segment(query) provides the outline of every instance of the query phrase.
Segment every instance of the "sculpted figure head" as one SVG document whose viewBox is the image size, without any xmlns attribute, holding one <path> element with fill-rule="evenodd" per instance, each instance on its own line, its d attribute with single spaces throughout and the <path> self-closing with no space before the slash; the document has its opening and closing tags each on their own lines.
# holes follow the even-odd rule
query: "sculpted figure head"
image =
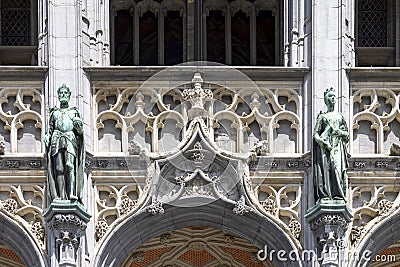
<svg viewBox="0 0 400 267">
<path fill-rule="evenodd" d="M 326 89 L 326 91 L 324 93 L 324 101 L 328 108 L 329 107 L 334 107 L 336 102 L 336 94 L 332 87 L 328 89 Z"/>
<path fill-rule="evenodd" d="M 57 92 L 58 94 L 58 98 L 60 102 L 61 106 L 67 105 L 70 99 L 71 93 L 69 88 L 64 84 L 62 86 L 58 88 Z"/>
</svg>

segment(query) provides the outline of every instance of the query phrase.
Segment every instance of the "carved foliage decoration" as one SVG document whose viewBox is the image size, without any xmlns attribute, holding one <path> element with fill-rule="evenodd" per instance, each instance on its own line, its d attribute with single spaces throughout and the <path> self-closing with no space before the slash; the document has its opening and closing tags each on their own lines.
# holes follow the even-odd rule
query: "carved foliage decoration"
<svg viewBox="0 0 400 267">
<path fill-rule="evenodd" d="M 352 130 L 353 138 L 351 139 L 352 153 L 359 154 L 375 153 L 382 154 L 390 154 L 390 148 L 394 142 L 398 142 L 400 136 L 399 132 L 400 126 L 399 124 L 400 120 L 399 100 L 400 96 L 399 92 L 387 89 L 360 89 L 354 93 L 353 100 L 353 107 Z"/>
<path fill-rule="evenodd" d="M 0 211 L 14 220 L 23 226 L 36 242 L 41 249 L 45 249 L 44 221 L 42 216 L 44 205 L 44 188 L 36 185 L 21 185 L 19 186 L 3 186 L 0 192 L 0 196 L 5 199 L 0 201 Z"/>
<path fill-rule="evenodd" d="M 256 189 L 255 194 L 258 199 L 259 204 L 257 205 L 264 214 L 268 214 L 268 216 L 271 216 L 280 222 L 281 224 L 294 239 L 299 239 L 301 234 L 301 224 L 299 215 L 300 213 L 301 188 L 300 185 L 291 185 L 278 187 L 262 184 Z"/>
<path fill-rule="evenodd" d="M 121 219 L 129 214 L 138 208 L 138 199 L 141 195 L 141 191 L 135 186 L 131 185 L 126 185 L 119 188 L 111 185 L 100 184 L 96 186 L 97 191 L 96 196 L 97 210 L 96 219 L 96 223 L 95 228 L 97 240 L 101 239 L 107 232 L 109 228 L 117 219 Z"/>
<path fill-rule="evenodd" d="M 41 141 L 42 137 L 43 113 L 44 115 L 43 104 L 43 98 L 40 89 L 24 88 L 0 88 L 0 152 L 9 153 L 25 152 L 34 153 L 42 153 L 42 148 Z"/>
<path fill-rule="evenodd" d="M 352 189 L 352 200 L 353 205 L 352 209 L 354 218 L 353 225 L 350 231 L 350 240 L 354 246 L 364 237 L 365 233 L 369 232 L 370 230 L 384 219 L 393 214 L 398 210 L 400 202 L 400 188 L 397 186 L 371 186 L 368 185 L 364 186 L 357 186 Z"/>
</svg>

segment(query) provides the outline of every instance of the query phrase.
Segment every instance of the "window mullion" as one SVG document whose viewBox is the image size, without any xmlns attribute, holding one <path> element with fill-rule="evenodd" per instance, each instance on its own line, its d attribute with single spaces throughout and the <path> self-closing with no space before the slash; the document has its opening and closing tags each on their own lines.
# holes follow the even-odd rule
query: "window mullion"
<svg viewBox="0 0 400 267">
<path fill-rule="evenodd" d="M 253 5 L 250 17 L 250 59 L 250 65 L 256 65 L 256 49 L 257 51 L 256 42 L 256 14 L 254 5 Z"/>
<path fill-rule="evenodd" d="M 164 65 L 164 24 L 164 11 L 162 10 L 159 11 L 158 26 L 158 64 L 160 65 Z"/>
<path fill-rule="evenodd" d="M 133 39 L 134 45 L 134 65 L 139 65 L 139 13 L 136 8 L 134 11 L 134 41 Z"/>
</svg>

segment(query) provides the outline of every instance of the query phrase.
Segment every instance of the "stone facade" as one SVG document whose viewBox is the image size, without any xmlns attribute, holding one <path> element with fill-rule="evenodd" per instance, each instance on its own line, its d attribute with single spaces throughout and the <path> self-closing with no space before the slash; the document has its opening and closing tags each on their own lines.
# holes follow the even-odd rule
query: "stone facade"
<svg viewBox="0 0 400 267">
<path fill-rule="evenodd" d="M 399 184 L 400 104 L 400 5 L 395 1 L 258 0 L 254 1 L 102 0 L 25 1 L 13 16 L 16 23 L 22 15 L 29 17 L 31 31 L 20 31 L 4 18 L 19 0 L 0 1 L 0 230 L 0 265 L 27 266 L 364 266 L 396 266 L 400 260 L 400 188 Z M 46 194 L 46 163 L 44 139 L 49 107 L 57 105 L 57 88 L 64 83 L 72 90 L 71 105 L 78 107 L 83 116 L 86 150 L 84 204 L 91 218 L 60 215 L 46 221 L 44 213 L 49 204 Z M 323 93 L 330 86 L 336 90 L 338 97 L 336 108 L 345 115 L 350 135 L 349 150 L 347 215 L 330 213 L 308 220 L 304 217 L 314 204 L 312 164 L 312 134 L 316 118 L 325 109 Z M 6 33 L 6 26 L 27 38 L 18 41 Z M 266 248 L 269 256 L 261 261 L 259 251 Z M 362 255 L 383 261 L 368 262 Z M 314 253 L 315 257 L 309 260 L 303 257 Z"/>
</svg>

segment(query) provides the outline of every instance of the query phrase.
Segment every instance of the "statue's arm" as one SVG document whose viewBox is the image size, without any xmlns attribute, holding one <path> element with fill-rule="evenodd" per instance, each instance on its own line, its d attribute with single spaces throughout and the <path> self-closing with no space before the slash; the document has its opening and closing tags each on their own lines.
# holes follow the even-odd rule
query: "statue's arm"
<svg viewBox="0 0 400 267">
<path fill-rule="evenodd" d="M 314 128 L 313 137 L 316 142 L 321 145 L 322 139 L 323 138 L 321 138 L 319 133 L 321 128 L 322 122 L 322 117 L 320 113 L 317 117 L 317 120 Z"/>
<path fill-rule="evenodd" d="M 317 118 L 317 121 L 314 129 L 314 133 L 313 135 L 314 139 L 320 146 L 324 146 L 329 150 L 331 150 L 332 147 L 328 140 L 327 136 L 330 132 L 330 126 L 326 124 L 327 126 L 320 135 L 321 129 L 323 126 L 323 122 L 324 118 L 320 113 Z"/>
<path fill-rule="evenodd" d="M 53 133 L 54 129 L 54 111 L 52 108 L 50 111 L 48 126 L 48 130 L 45 135 L 44 140 L 45 146 L 48 147 L 50 145 L 51 137 Z"/>
<path fill-rule="evenodd" d="M 79 135 L 82 135 L 83 133 L 83 123 L 81 115 L 78 109 L 74 107 L 75 115 L 73 118 L 74 129 L 76 130 Z"/>
<path fill-rule="evenodd" d="M 343 139 L 346 143 L 349 142 L 349 133 L 346 121 L 343 115 L 344 114 L 340 114 L 342 115 L 342 120 L 341 124 L 339 128 L 339 133 L 342 137 Z"/>
</svg>

